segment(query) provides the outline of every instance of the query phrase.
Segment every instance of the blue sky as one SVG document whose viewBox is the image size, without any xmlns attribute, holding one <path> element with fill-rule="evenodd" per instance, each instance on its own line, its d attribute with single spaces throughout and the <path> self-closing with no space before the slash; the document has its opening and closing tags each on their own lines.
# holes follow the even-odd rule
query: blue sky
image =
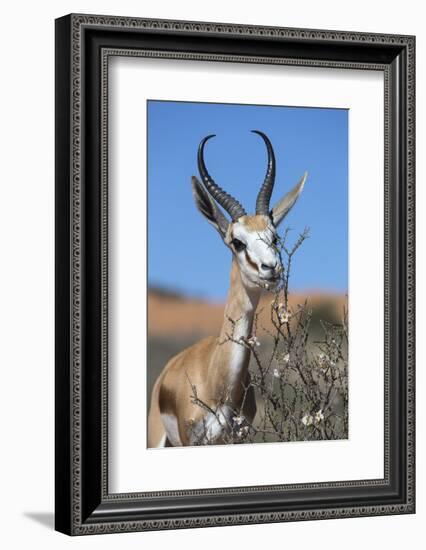
<svg viewBox="0 0 426 550">
<path fill-rule="evenodd" d="M 217 233 L 196 209 L 191 192 L 191 175 L 198 175 L 197 150 L 200 140 L 208 134 L 217 134 L 205 146 L 205 159 L 209 172 L 218 184 L 240 201 L 249 213 L 253 213 L 258 190 L 264 179 L 267 157 L 264 142 L 250 130 L 257 129 L 267 134 L 273 144 L 277 166 L 275 185 L 271 206 L 297 183 L 306 169 L 309 173 L 305 187 L 295 206 L 279 227 L 279 234 L 288 226 L 292 228 L 291 239 L 296 239 L 305 226 L 310 227 L 310 237 L 294 256 L 290 287 L 297 290 L 347 291 L 348 281 L 348 111 L 340 109 L 219 104 L 161 101 L 148 101 L 148 283 L 213 300 L 224 300 L 228 289 L 231 255 Z"/>
</svg>

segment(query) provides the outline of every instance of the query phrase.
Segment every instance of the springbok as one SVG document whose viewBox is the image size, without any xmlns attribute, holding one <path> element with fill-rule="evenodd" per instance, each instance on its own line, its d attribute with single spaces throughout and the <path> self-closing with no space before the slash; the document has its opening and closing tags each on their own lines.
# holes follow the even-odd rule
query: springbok
<svg viewBox="0 0 426 550">
<path fill-rule="evenodd" d="M 225 443 L 225 434 L 239 427 L 244 418 L 251 424 L 256 413 L 256 402 L 248 368 L 250 356 L 250 346 L 240 343 L 250 341 L 255 312 L 262 289 L 273 290 L 279 285 L 283 268 L 277 246 L 277 227 L 294 205 L 304 186 L 307 176 L 306 172 L 294 188 L 290 191 L 269 211 L 269 205 L 275 178 L 275 158 L 273 148 L 267 136 L 262 131 L 252 130 L 264 140 L 267 149 L 268 161 L 266 176 L 257 197 L 255 215 L 248 215 L 240 203 L 216 184 L 206 169 L 204 158 L 205 143 L 215 135 L 209 135 L 202 140 L 198 149 L 198 167 L 202 182 L 192 176 L 192 191 L 197 208 L 218 232 L 225 244 L 232 251 L 232 264 L 229 291 L 225 308 L 223 323 L 219 337 L 207 337 L 181 352 L 168 361 L 153 387 L 148 422 L 148 447 L 181 446 L 212 443 L 217 444 Z M 230 216 L 230 222 L 218 206 L 222 207 Z"/>
</svg>

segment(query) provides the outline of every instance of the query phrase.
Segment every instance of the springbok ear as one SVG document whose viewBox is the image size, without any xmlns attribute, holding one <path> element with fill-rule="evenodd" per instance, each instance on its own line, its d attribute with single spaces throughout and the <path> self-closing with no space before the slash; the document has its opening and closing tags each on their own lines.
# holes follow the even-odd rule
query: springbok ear
<svg viewBox="0 0 426 550">
<path fill-rule="evenodd" d="M 192 187 L 193 195 L 197 208 L 203 215 L 215 228 L 218 231 L 222 238 L 225 238 L 229 223 L 227 219 L 220 209 L 216 207 L 214 202 L 198 179 L 194 175 L 192 178 Z"/>
<path fill-rule="evenodd" d="M 276 228 L 280 224 L 290 210 L 294 205 L 304 186 L 308 174 L 306 171 L 303 176 L 294 188 L 286 194 L 283 198 L 278 201 L 271 211 L 271 217 L 273 222 Z"/>
</svg>

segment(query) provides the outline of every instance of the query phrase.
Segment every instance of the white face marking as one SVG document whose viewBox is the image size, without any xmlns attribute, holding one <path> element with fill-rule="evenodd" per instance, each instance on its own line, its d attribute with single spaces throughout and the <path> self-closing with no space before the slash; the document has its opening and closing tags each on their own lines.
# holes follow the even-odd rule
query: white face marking
<svg viewBox="0 0 426 550">
<path fill-rule="evenodd" d="M 178 426 L 177 418 L 173 415 L 169 414 L 161 414 L 162 421 L 165 428 L 167 437 L 170 442 L 173 446 L 182 446 L 182 444 L 179 433 Z"/>
<path fill-rule="evenodd" d="M 277 278 L 282 268 L 281 260 L 277 250 L 273 243 L 277 232 L 272 224 L 268 219 L 268 224 L 265 229 L 259 230 L 248 227 L 243 222 L 238 221 L 233 224 L 232 231 L 233 238 L 243 243 L 244 247 L 240 251 L 232 247 L 240 268 L 245 283 L 249 286 L 254 286 L 272 289 L 276 286 L 278 282 Z"/>
</svg>

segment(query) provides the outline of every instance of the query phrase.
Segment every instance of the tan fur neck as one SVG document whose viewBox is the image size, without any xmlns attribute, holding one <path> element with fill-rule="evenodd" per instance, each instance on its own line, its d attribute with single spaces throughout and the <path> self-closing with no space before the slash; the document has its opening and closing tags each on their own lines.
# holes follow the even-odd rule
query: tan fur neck
<svg viewBox="0 0 426 550">
<path fill-rule="evenodd" d="M 224 314 L 224 319 L 218 342 L 209 371 L 209 375 L 215 388 L 220 388 L 220 392 L 229 392 L 229 396 L 235 401 L 243 392 L 243 385 L 247 377 L 250 351 L 247 347 L 239 343 L 240 339 L 247 339 L 251 337 L 252 333 L 254 315 L 258 304 L 261 289 L 248 289 L 243 283 L 238 265 L 233 259 L 231 274 L 230 287 Z"/>
<path fill-rule="evenodd" d="M 237 331 L 240 332 L 239 327 L 244 319 L 249 321 L 247 328 L 249 332 L 242 334 L 241 332 L 238 336 L 249 337 L 252 329 L 252 325 L 255 311 L 257 307 L 260 295 L 260 289 L 253 290 L 249 289 L 244 285 L 237 262 L 233 259 L 232 264 L 230 282 L 230 286 L 225 307 L 224 316 L 224 320 L 220 335 L 220 342 Z"/>
</svg>

